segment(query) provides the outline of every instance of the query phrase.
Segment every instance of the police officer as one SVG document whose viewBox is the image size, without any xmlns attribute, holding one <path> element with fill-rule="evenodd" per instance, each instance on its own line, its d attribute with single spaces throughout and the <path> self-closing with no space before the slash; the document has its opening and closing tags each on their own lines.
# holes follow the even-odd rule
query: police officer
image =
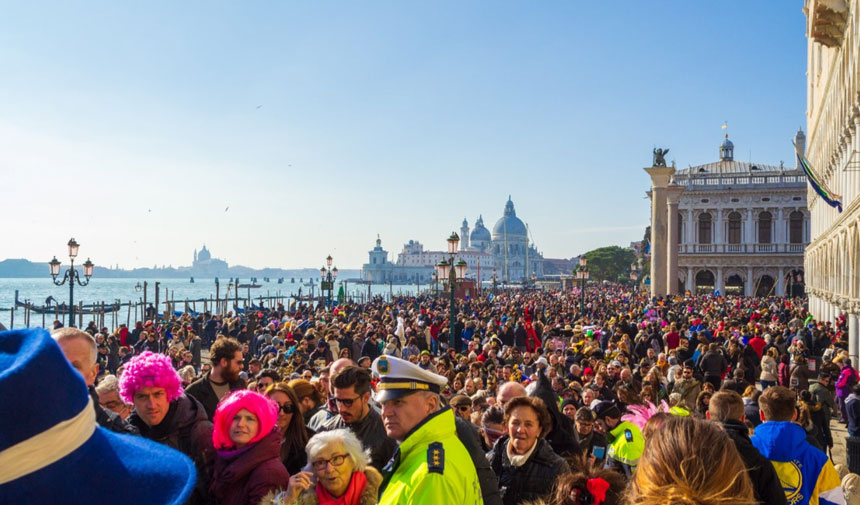
<svg viewBox="0 0 860 505">
<path fill-rule="evenodd" d="M 381 415 L 387 435 L 397 441 L 399 445 L 392 458 L 383 470 L 384 480 L 382 484 L 379 505 L 446 503 L 455 503 L 459 505 L 483 505 L 480 485 L 471 457 L 456 435 L 455 416 L 450 408 L 442 407 L 439 392 L 448 383 L 446 378 L 399 358 L 383 355 L 374 360 L 371 371 L 380 378 L 375 399 L 382 407 Z"/>
<path fill-rule="evenodd" d="M 609 444 L 605 468 L 612 469 L 630 478 L 644 450 L 644 438 L 640 429 L 634 424 L 627 421 L 621 421 L 622 413 L 618 406 L 613 401 L 601 401 L 593 407 L 596 421 L 600 423 Z"/>
</svg>

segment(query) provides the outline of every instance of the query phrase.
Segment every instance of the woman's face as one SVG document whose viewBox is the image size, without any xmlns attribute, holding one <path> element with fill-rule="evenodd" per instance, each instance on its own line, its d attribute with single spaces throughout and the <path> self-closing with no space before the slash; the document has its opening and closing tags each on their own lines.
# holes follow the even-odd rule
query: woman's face
<svg viewBox="0 0 860 505">
<path fill-rule="evenodd" d="M 235 444 L 237 448 L 241 448 L 245 446 L 256 436 L 259 429 L 259 423 L 257 417 L 252 413 L 246 409 L 242 409 L 233 418 L 230 429 L 230 438 Z"/>
<path fill-rule="evenodd" d="M 325 447 L 317 453 L 311 461 L 311 465 L 317 478 L 326 490 L 335 497 L 341 496 L 346 490 L 348 486 L 355 467 L 353 462 L 345 450 L 342 444 L 338 443 L 334 443 Z"/>
<path fill-rule="evenodd" d="M 533 408 L 526 406 L 522 406 L 516 408 L 511 412 L 507 427 L 513 454 L 524 454 L 533 447 L 541 432 L 541 428 L 537 414 Z"/>
<path fill-rule="evenodd" d="M 493 447 L 498 439 L 505 434 L 505 425 L 489 422 L 481 426 L 481 433 L 485 441 L 489 447 Z"/>
<path fill-rule="evenodd" d="M 279 391 L 274 391 L 268 396 L 279 405 L 278 417 L 276 423 L 282 434 L 285 433 L 294 414 L 292 411 L 295 407 L 287 394 Z M 290 411 L 290 413 L 284 413 L 285 409 Z"/>
<path fill-rule="evenodd" d="M 453 382 L 453 389 L 456 391 L 460 391 L 462 388 L 463 390 L 463 384 L 461 380 L 459 379 L 455 379 Z"/>
<path fill-rule="evenodd" d="M 585 405 L 591 405 L 591 404 L 594 400 L 595 399 L 593 391 L 590 389 L 586 389 L 583 394 L 583 401 Z"/>
</svg>

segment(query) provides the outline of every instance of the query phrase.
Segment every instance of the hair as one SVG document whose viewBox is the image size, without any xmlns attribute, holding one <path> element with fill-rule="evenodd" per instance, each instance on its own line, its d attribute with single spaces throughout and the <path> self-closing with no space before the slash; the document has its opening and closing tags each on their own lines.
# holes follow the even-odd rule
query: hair
<svg viewBox="0 0 860 505">
<path fill-rule="evenodd" d="M 91 348 L 91 361 L 88 365 L 94 365 L 97 360 L 97 346 L 95 338 L 88 333 L 73 327 L 63 327 L 51 333 L 52 338 L 58 343 L 77 339 L 86 342 Z"/>
<path fill-rule="evenodd" d="M 485 410 L 481 417 L 481 424 L 491 423 L 496 424 L 505 424 L 505 412 L 501 407 L 497 406 L 491 406 Z"/>
<path fill-rule="evenodd" d="M 242 346 L 236 339 L 227 337 L 217 338 L 210 348 L 210 361 L 213 367 L 219 365 L 222 359 L 232 360 L 234 357 L 236 352 L 242 350 Z"/>
<path fill-rule="evenodd" d="M 189 384 L 195 380 L 196 376 L 196 372 L 191 364 L 179 369 L 178 373 L 184 384 Z"/>
<path fill-rule="evenodd" d="M 662 429 L 666 422 L 666 421 L 675 416 L 667 412 L 658 412 L 651 416 L 646 422 L 642 429 L 642 433 L 645 440 L 649 439 L 653 433 Z"/>
<path fill-rule="evenodd" d="M 294 451 L 303 450 L 308 441 L 309 437 L 303 418 L 296 410 L 282 435 L 284 442 L 288 451 Z M 265 393 L 267 397 L 271 398 L 273 393 L 278 392 L 282 393 L 288 396 L 292 404 L 294 409 L 298 409 L 299 400 L 294 390 L 286 382 L 278 382 L 268 387 Z"/>
<path fill-rule="evenodd" d="M 787 388 L 780 386 L 772 386 L 763 392 L 758 401 L 760 409 L 767 421 L 791 421 L 795 413 L 796 394 Z"/>
<path fill-rule="evenodd" d="M 322 432 L 315 435 L 308 441 L 306 448 L 307 457 L 308 461 L 306 470 L 313 472 L 312 465 L 313 458 L 317 455 L 325 448 L 332 444 L 342 444 L 346 453 L 347 453 L 358 471 L 365 471 L 369 464 L 370 458 L 363 449 L 361 443 L 351 430 L 342 428 L 329 431 Z"/>
<path fill-rule="evenodd" d="M 540 437 L 544 437 L 550 430 L 552 426 L 549 412 L 543 400 L 536 397 L 517 397 L 512 399 L 505 405 L 504 410 L 505 415 L 503 424 L 507 425 L 514 410 L 520 407 L 528 407 L 534 410 L 538 419 L 541 429 Z"/>
<path fill-rule="evenodd" d="M 370 370 L 359 366 L 351 365 L 344 368 L 331 378 L 331 384 L 332 388 L 345 389 L 353 386 L 355 393 L 361 396 L 370 392 L 371 376 Z"/>
<path fill-rule="evenodd" d="M 266 377 L 271 378 L 275 384 L 281 380 L 280 375 L 277 370 L 269 368 L 261 370 L 257 375 L 256 378 L 259 381 L 261 378 Z"/>
<path fill-rule="evenodd" d="M 322 400 L 322 396 L 318 390 L 308 381 L 304 379 L 293 379 L 287 383 L 293 390 L 300 402 L 303 398 L 309 397 L 313 400 L 315 404 L 319 404 Z"/>
<path fill-rule="evenodd" d="M 579 459 L 574 467 L 583 468 L 583 471 L 564 473 L 558 476 L 549 501 L 552 505 L 580 505 L 584 503 L 594 503 L 594 501 L 587 501 L 586 497 L 591 495 L 588 491 L 588 481 L 595 479 L 602 479 L 608 483 L 609 487 L 602 505 L 620 505 L 627 483 L 625 477 L 615 471 L 604 469 L 596 469 Z"/>
<path fill-rule="evenodd" d="M 646 440 L 646 446 L 630 484 L 628 499 L 630 505 L 646 504 L 751 505 L 757 504 L 745 465 L 732 441 L 725 432 L 714 423 L 690 417 L 673 416 L 663 422 L 663 429 L 654 431 Z"/>
<path fill-rule="evenodd" d="M 153 387 L 164 388 L 169 402 L 173 401 L 183 394 L 182 382 L 180 377 L 173 367 L 171 359 L 166 355 L 146 351 L 131 359 L 125 366 L 124 372 L 119 380 L 119 395 L 127 404 L 133 404 L 134 395 L 141 387 Z"/>
<path fill-rule="evenodd" d="M 214 415 L 212 436 L 213 444 L 216 449 L 223 449 L 235 445 L 229 434 L 232 422 L 239 411 L 244 409 L 249 411 L 257 418 L 259 425 L 258 433 L 248 443 L 255 443 L 269 434 L 275 426 L 277 418 L 278 406 L 274 401 L 256 392 L 248 390 L 237 390 L 224 398 L 218 405 Z"/>
<path fill-rule="evenodd" d="M 114 375 L 105 375 L 101 380 L 95 387 L 96 393 L 99 395 L 110 393 L 118 390 L 118 378 Z"/>
<path fill-rule="evenodd" d="M 740 421 L 744 414 L 744 406 L 742 398 L 735 391 L 729 390 L 722 390 L 712 395 L 708 407 L 708 411 L 712 420 L 720 422 L 724 422 L 730 420 Z"/>
</svg>

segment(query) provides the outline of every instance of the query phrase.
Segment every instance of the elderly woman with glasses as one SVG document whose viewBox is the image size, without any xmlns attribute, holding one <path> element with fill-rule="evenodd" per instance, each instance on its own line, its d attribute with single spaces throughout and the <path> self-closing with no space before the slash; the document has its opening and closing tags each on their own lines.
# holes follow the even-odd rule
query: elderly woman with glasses
<svg viewBox="0 0 860 505">
<path fill-rule="evenodd" d="M 298 473 L 290 478 L 288 489 L 277 494 L 269 494 L 260 505 L 375 505 L 378 501 L 378 490 L 383 479 L 380 473 L 369 465 L 369 459 L 355 435 L 349 429 L 337 429 L 315 435 L 307 444 L 308 471 Z"/>
<path fill-rule="evenodd" d="M 266 389 L 266 396 L 276 402 L 279 407 L 276 424 L 280 431 L 282 438 L 280 450 L 280 456 L 283 463 L 291 475 L 297 474 L 307 463 L 307 457 L 305 451 L 305 447 L 310 437 L 316 434 L 306 426 L 298 409 L 299 401 L 295 392 L 287 383 L 277 382 Z"/>
</svg>

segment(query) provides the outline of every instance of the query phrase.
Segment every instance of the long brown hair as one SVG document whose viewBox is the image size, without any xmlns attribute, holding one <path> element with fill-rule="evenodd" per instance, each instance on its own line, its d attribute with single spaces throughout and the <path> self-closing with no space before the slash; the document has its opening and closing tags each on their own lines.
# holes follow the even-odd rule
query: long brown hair
<svg viewBox="0 0 860 505">
<path fill-rule="evenodd" d="M 295 391 L 286 382 L 277 382 L 268 387 L 265 393 L 267 397 L 271 397 L 272 393 L 276 392 L 280 392 L 288 396 L 293 406 L 294 411 L 291 419 L 284 433 L 282 433 L 283 441 L 283 448 L 286 454 L 296 451 L 304 451 L 309 438 L 303 417 L 298 409 L 299 401 Z"/>
<path fill-rule="evenodd" d="M 664 421 L 662 429 L 653 432 L 646 442 L 644 451 L 630 485 L 627 505 L 665 504 L 702 505 L 754 505 L 756 502 L 746 468 L 737 450 L 727 434 L 714 423 L 689 417 L 673 417 Z"/>
</svg>

